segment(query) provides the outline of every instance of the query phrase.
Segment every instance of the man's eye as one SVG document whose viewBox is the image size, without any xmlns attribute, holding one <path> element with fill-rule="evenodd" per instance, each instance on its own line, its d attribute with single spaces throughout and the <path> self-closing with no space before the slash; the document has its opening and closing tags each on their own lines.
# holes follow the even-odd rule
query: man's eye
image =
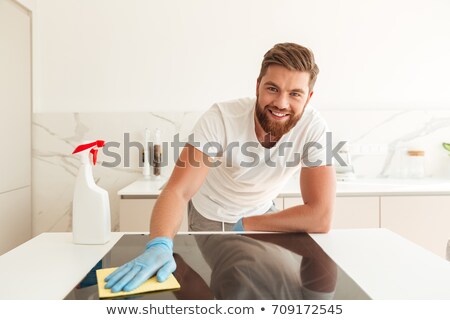
<svg viewBox="0 0 450 320">
<path fill-rule="evenodd" d="M 277 89 L 274 87 L 268 87 L 268 90 L 273 92 L 277 92 Z"/>
<path fill-rule="evenodd" d="M 296 97 L 301 97 L 301 94 L 297 92 L 294 92 L 290 94 L 293 96 Z"/>
</svg>

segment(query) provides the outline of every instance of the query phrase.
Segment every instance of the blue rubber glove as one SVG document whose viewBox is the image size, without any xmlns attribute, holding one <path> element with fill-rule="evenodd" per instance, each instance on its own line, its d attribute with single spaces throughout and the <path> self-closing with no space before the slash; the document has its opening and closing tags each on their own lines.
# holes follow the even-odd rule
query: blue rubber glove
<svg viewBox="0 0 450 320">
<path fill-rule="evenodd" d="M 242 218 L 238 220 L 234 226 L 233 225 L 232 231 L 239 232 L 244 232 L 245 230 L 243 224 L 243 218 Z"/>
<path fill-rule="evenodd" d="M 127 291 L 131 291 L 137 288 L 147 280 L 156 274 L 157 280 L 159 283 L 165 281 L 176 268 L 176 264 L 173 255 L 173 242 L 170 238 L 162 237 L 157 237 L 147 243 L 144 253 L 133 260 L 123 265 L 105 278 L 106 283 L 105 288 L 111 288 L 111 292 Z"/>
</svg>

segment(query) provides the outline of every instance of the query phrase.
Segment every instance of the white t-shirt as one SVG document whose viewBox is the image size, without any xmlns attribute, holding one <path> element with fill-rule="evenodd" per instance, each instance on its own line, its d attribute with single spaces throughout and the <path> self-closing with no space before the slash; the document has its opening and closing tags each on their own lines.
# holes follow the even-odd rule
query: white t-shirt
<svg viewBox="0 0 450 320">
<path fill-rule="evenodd" d="M 324 120 L 312 106 L 308 105 L 298 123 L 271 148 L 264 148 L 258 141 L 255 130 L 254 115 L 256 98 L 245 98 L 214 104 L 199 120 L 193 130 L 193 139 L 189 143 L 204 153 L 216 160 L 215 167 L 211 167 L 204 182 L 192 199 L 193 204 L 197 211 L 208 219 L 230 223 L 235 223 L 239 218 L 263 214 L 272 206 L 272 200 L 276 198 L 288 180 L 294 175 L 298 173 L 301 167 L 309 167 L 321 165 L 326 165 L 326 134 L 329 130 Z M 317 144 L 311 145 L 311 143 L 320 143 L 321 149 Z"/>
</svg>

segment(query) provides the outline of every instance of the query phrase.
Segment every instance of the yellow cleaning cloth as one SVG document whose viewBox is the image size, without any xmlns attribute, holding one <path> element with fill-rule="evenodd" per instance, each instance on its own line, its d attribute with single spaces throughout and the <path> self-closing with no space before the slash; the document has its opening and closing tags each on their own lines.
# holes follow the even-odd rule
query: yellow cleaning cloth
<svg viewBox="0 0 450 320">
<path fill-rule="evenodd" d="M 161 283 L 156 280 L 156 276 L 149 279 L 140 286 L 134 290 L 129 292 L 119 291 L 121 292 L 113 293 L 112 294 L 111 289 L 105 289 L 105 278 L 115 270 L 118 268 L 107 268 L 105 269 L 100 269 L 96 270 L 97 281 L 98 285 L 99 294 L 99 298 L 106 298 L 126 296 L 147 292 L 165 290 L 175 289 L 179 289 L 180 285 L 174 276 L 171 273 L 167 280 Z"/>
</svg>

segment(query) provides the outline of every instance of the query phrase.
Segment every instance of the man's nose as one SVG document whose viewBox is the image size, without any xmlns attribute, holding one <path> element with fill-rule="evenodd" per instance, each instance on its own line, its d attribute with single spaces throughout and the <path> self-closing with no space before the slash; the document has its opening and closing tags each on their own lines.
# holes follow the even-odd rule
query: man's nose
<svg viewBox="0 0 450 320">
<path fill-rule="evenodd" d="M 281 110 L 282 109 L 287 109 L 289 106 L 289 95 L 284 93 L 280 93 L 277 97 L 275 101 L 274 100 L 274 105 Z"/>
</svg>

